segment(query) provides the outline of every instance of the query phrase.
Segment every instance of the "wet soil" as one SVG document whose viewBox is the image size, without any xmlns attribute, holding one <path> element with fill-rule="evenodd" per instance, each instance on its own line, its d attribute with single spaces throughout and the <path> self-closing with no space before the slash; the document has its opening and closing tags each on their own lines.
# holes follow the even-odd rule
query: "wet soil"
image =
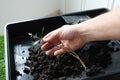
<svg viewBox="0 0 120 80">
<path fill-rule="evenodd" d="M 66 80 L 68 76 L 69 77 L 73 77 L 73 78 L 81 75 L 81 77 L 82 77 L 81 73 L 85 70 L 84 69 L 79 61 L 74 57 L 68 53 L 66 53 L 60 56 L 53 56 L 55 55 L 47 56 L 46 57 L 45 52 L 40 49 L 40 45 L 39 42 L 36 46 L 29 48 L 30 54 L 29 52 L 29 56 L 25 64 L 26 66 L 30 67 L 30 72 L 32 76 L 33 74 L 33 80 Z M 108 42 L 110 41 L 103 41 L 99 42 L 94 42 L 88 43 L 81 48 L 75 51 L 77 54 L 83 61 L 89 70 L 86 74 L 88 76 L 93 76 L 97 75 L 101 73 L 104 74 L 104 69 L 108 67 L 112 62 L 112 59 L 111 54 L 113 51 L 113 49 L 108 46 Z M 28 74 L 29 71 L 27 69 L 24 72 Z"/>
</svg>

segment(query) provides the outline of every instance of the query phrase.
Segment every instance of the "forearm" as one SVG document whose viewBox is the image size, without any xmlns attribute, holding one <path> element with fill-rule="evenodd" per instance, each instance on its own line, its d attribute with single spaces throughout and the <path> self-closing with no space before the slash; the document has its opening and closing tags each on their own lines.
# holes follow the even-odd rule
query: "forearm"
<svg viewBox="0 0 120 80">
<path fill-rule="evenodd" d="M 120 40 L 120 8 L 118 8 L 114 10 L 107 13 L 101 15 L 89 20 L 82 23 L 78 24 L 80 35 L 81 35 L 83 36 L 85 41 L 87 42 L 92 41 L 103 40 L 118 39 Z"/>
</svg>

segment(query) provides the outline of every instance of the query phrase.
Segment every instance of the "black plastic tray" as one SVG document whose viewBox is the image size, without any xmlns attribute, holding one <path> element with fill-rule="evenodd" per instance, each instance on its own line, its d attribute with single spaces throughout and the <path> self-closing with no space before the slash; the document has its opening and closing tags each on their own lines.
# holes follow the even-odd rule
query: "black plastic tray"
<svg viewBox="0 0 120 80">
<path fill-rule="evenodd" d="M 28 49 L 32 44 L 33 43 L 31 39 L 29 38 L 28 33 L 40 33 L 40 32 L 44 26 L 45 30 L 44 31 L 44 35 L 53 30 L 62 26 L 63 25 L 67 24 L 71 24 L 75 22 L 73 21 L 77 21 L 78 18 L 76 18 L 82 16 L 86 16 L 86 15 L 92 18 L 98 15 L 108 11 L 107 9 L 94 9 L 96 10 L 91 10 L 87 11 L 79 12 L 68 14 L 52 17 L 40 19 L 28 21 L 19 22 L 15 23 L 8 24 L 5 29 L 6 30 L 5 32 L 6 36 L 5 40 L 6 44 L 6 63 L 6 80 L 32 80 L 32 76 L 27 74 L 23 73 L 24 63 L 25 62 L 27 57 L 28 57 Z M 116 52 L 118 53 L 114 53 L 114 55 L 112 55 L 113 64 L 109 67 L 106 69 L 105 74 L 101 74 L 93 77 L 88 77 L 84 75 L 84 72 L 82 78 L 79 78 L 79 77 L 75 79 L 74 80 L 102 80 L 112 80 L 112 78 L 116 80 L 118 80 L 120 79 L 119 75 L 120 71 L 120 52 Z M 16 77 L 15 74 L 15 70 L 18 70 L 21 74 L 22 72 L 22 77 Z M 68 80 L 73 80 L 73 79 L 72 78 L 68 78 Z M 118 46 L 120 45 L 117 42 Z M 70 20 L 70 18 L 72 19 L 74 20 Z"/>
</svg>

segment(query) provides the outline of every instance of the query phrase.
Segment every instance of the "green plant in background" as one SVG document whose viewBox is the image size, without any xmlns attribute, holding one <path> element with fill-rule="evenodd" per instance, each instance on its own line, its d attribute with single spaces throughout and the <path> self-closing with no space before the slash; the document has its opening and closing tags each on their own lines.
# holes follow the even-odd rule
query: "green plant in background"
<svg viewBox="0 0 120 80">
<path fill-rule="evenodd" d="M 5 80 L 5 66 L 4 53 L 4 36 L 0 36 L 0 80 Z"/>
</svg>

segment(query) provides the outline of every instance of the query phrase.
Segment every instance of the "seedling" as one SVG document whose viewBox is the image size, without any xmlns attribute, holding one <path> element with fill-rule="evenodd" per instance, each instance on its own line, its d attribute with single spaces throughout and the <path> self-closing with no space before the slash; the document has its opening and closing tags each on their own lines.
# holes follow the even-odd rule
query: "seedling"
<svg viewBox="0 0 120 80">
<path fill-rule="evenodd" d="M 44 31 L 44 27 L 43 26 L 41 33 L 41 37 L 38 37 L 38 36 L 37 32 L 34 36 L 32 33 L 28 33 L 29 36 L 34 39 L 38 39 L 40 42 L 42 39 Z"/>
<path fill-rule="evenodd" d="M 32 47 L 36 47 L 34 46 L 37 45 L 42 39 L 44 31 L 44 27 L 43 26 L 41 33 L 41 37 L 38 37 L 38 36 L 37 32 L 34 36 L 32 33 L 28 33 L 29 36 L 34 39 L 36 39 L 38 40 L 34 42 L 32 46 Z"/>
</svg>

